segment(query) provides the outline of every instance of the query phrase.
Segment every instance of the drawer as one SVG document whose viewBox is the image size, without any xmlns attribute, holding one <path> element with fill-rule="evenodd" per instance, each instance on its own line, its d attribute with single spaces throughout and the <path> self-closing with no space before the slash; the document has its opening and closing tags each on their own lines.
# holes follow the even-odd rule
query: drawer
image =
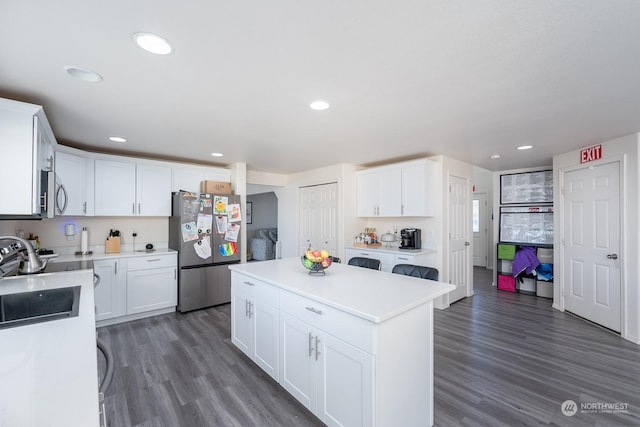
<svg viewBox="0 0 640 427">
<path fill-rule="evenodd" d="M 168 267 L 177 267 L 177 259 L 175 254 L 170 254 L 168 255 L 161 255 L 138 257 L 134 257 L 128 258 L 127 263 L 127 271 L 133 271 L 140 270 L 161 268 Z"/>
<path fill-rule="evenodd" d="M 254 298 L 259 299 L 262 303 L 266 303 L 273 307 L 278 307 L 279 293 L 278 288 L 262 281 L 236 272 L 232 272 L 232 289 L 250 295 Z"/>
<path fill-rule="evenodd" d="M 374 354 L 374 339 L 375 325 L 371 322 L 305 297 L 284 290 L 280 290 L 280 311 L 286 313 L 303 321 L 313 327 L 328 333 L 370 354 Z"/>
<path fill-rule="evenodd" d="M 400 255 L 395 255 L 395 260 L 394 265 L 399 264 L 411 264 L 416 265 L 415 256 L 413 255 L 407 255 L 404 254 Z"/>
</svg>

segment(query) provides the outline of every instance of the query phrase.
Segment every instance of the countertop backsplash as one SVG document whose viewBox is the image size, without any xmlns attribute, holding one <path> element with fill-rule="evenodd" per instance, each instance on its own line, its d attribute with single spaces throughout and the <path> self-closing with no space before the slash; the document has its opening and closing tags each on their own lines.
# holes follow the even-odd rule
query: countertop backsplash
<svg viewBox="0 0 640 427">
<path fill-rule="evenodd" d="M 22 230 L 27 238 L 30 233 L 38 237 L 42 248 L 53 249 L 60 253 L 73 253 L 80 250 L 80 236 L 83 227 L 87 227 L 89 250 L 104 253 L 105 241 L 111 229 L 121 231 L 122 251 L 133 251 L 133 231 L 137 233 L 135 240 L 135 249 L 144 249 L 146 244 L 150 243 L 159 248 L 167 248 L 168 236 L 168 218 L 162 217 L 57 217 L 55 218 L 36 221 L 30 220 L 0 220 L 0 234 L 15 235 Z M 75 235 L 72 240 L 68 240 L 65 231 L 66 224 L 73 224 L 75 228 Z"/>
</svg>

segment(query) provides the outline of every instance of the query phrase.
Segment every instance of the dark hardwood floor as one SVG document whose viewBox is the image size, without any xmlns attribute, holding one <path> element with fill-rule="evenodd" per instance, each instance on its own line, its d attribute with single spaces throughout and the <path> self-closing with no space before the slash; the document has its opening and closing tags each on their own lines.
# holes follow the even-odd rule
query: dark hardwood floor
<svg viewBox="0 0 640 427">
<path fill-rule="evenodd" d="M 435 310 L 435 426 L 640 426 L 640 347 L 622 339 L 616 334 L 568 314 L 551 309 L 551 300 L 533 296 L 503 292 L 491 287 L 491 270 L 475 268 L 475 296 L 461 300 L 445 311 Z M 106 396 L 109 426 L 123 426 L 310 426 L 323 425 L 230 343 L 230 304 L 184 314 L 170 314 L 99 329 L 99 334 L 111 347 L 115 361 L 114 380 Z M 627 413 L 608 413 L 596 406 L 605 403 L 627 404 Z M 576 401 L 578 412 L 572 417 L 563 415 L 560 404 L 567 400 Z M 581 410 L 580 404 L 590 405 L 591 413 Z"/>
</svg>

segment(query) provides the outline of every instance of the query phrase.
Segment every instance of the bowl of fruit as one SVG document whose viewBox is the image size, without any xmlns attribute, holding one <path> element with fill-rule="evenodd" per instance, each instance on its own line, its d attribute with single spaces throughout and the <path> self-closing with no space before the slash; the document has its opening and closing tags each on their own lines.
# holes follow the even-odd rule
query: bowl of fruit
<svg viewBox="0 0 640 427">
<path fill-rule="evenodd" d="M 302 265 L 309 270 L 309 275 L 324 275 L 325 271 L 324 270 L 330 266 L 332 262 L 332 259 L 328 251 L 324 250 L 314 250 L 309 248 L 301 258 Z"/>
</svg>

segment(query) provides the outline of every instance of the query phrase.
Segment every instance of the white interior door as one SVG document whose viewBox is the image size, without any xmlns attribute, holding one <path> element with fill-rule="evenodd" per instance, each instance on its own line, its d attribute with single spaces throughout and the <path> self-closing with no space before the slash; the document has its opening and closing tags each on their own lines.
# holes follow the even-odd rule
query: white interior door
<svg viewBox="0 0 640 427">
<path fill-rule="evenodd" d="M 337 202 L 338 196 L 337 183 L 324 184 L 300 188 L 300 239 L 299 246 L 302 254 L 310 245 L 315 249 L 326 249 L 333 255 L 337 254 L 338 236 L 338 227 Z"/>
<path fill-rule="evenodd" d="M 468 183 L 468 179 L 450 175 L 449 180 L 450 191 L 449 198 L 449 267 L 448 273 L 449 283 L 455 285 L 456 289 L 449 294 L 449 302 L 452 303 L 462 298 L 466 297 L 471 267 L 470 262 L 469 248 L 470 244 L 469 237 L 469 230 L 471 221 L 467 195 Z"/>
<path fill-rule="evenodd" d="M 563 283 L 565 299 L 565 309 L 587 319 L 611 329 L 620 332 L 621 328 L 621 318 L 620 215 L 620 162 L 615 162 L 564 173 L 564 210 Z"/>
<path fill-rule="evenodd" d="M 475 193 L 473 197 L 472 216 L 473 246 L 473 265 L 478 266 L 487 267 L 488 255 L 488 227 L 487 223 L 488 211 L 487 193 Z"/>
</svg>

